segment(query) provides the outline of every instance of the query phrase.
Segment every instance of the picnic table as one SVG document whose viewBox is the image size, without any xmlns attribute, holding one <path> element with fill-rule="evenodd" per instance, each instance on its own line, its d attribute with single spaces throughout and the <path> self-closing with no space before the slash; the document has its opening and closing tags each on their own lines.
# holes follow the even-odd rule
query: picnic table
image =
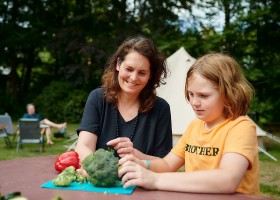
<svg viewBox="0 0 280 200">
<path fill-rule="evenodd" d="M 135 190 L 131 195 L 123 195 L 100 193 L 95 192 L 75 191 L 41 188 L 42 184 L 51 180 L 57 177 L 58 173 L 55 171 L 54 166 L 56 155 L 50 156 L 42 156 L 27 158 L 23 158 L 12 160 L 8 160 L 0 161 L 1 170 L 0 171 L 0 193 L 3 195 L 14 192 L 21 192 L 21 195 L 25 197 L 29 200 L 50 200 L 58 195 L 64 200 L 74 200 L 78 199 L 87 200 L 92 199 L 105 200 L 141 200 L 145 199 L 150 200 L 184 200 L 188 199 L 205 200 L 266 200 L 267 198 L 237 193 L 228 195 L 226 194 L 207 194 L 185 193 L 179 192 L 157 191 L 153 191 L 142 189 L 138 187 Z"/>
</svg>

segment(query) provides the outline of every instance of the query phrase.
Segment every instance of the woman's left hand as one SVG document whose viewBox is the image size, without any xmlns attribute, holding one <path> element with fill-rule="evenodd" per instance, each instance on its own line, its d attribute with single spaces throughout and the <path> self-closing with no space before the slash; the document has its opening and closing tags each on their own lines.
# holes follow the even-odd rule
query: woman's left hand
<svg viewBox="0 0 280 200">
<path fill-rule="evenodd" d="M 134 155 L 135 157 L 135 149 L 133 148 L 133 144 L 129 138 L 125 137 L 121 137 L 111 140 L 108 142 L 107 143 L 108 146 L 113 146 L 114 148 L 117 152 L 121 158 L 125 156 L 126 155 Z"/>
</svg>

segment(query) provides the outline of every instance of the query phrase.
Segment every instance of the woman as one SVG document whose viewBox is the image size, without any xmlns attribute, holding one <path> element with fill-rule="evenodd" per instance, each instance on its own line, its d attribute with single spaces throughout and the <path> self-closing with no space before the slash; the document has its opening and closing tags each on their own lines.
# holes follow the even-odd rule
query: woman
<svg viewBox="0 0 280 200">
<path fill-rule="evenodd" d="M 75 150 L 79 155 L 81 161 L 88 155 L 99 148 L 108 148 L 109 145 L 114 148 L 120 157 L 122 157 L 127 154 L 131 154 L 141 159 L 152 159 L 155 157 L 162 157 L 166 155 L 172 147 L 172 137 L 170 107 L 168 103 L 163 99 L 156 96 L 156 89 L 163 81 L 167 74 L 166 67 L 165 58 L 157 49 L 151 40 L 140 36 L 124 41 L 109 61 L 102 78 L 102 87 L 96 89 L 91 92 L 86 103 L 80 126 L 77 131 L 79 135 L 78 141 Z"/>
</svg>

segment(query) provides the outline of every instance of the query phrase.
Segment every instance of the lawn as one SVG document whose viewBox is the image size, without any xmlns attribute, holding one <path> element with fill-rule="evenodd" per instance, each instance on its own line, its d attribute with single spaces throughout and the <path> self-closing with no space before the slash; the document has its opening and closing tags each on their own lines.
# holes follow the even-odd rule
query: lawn
<svg viewBox="0 0 280 200">
<path fill-rule="evenodd" d="M 268 138 L 264 138 L 264 144 L 267 151 L 272 155 L 278 159 L 278 161 L 274 161 L 267 156 L 262 153 L 259 154 L 260 166 L 260 180 L 261 192 L 262 196 L 269 197 L 274 200 L 280 199 L 280 144 L 275 142 Z M 6 146 L 3 138 L 0 138 L 0 160 L 8 160 L 26 157 L 42 156 L 53 155 L 58 155 L 66 151 L 68 146 L 72 144 L 75 140 L 69 140 L 70 137 L 76 135 L 76 130 L 79 124 L 67 124 L 67 138 L 52 138 L 55 143 L 54 145 L 45 145 L 45 151 L 42 153 L 39 152 L 40 146 L 37 144 L 24 145 L 22 150 L 21 148 L 17 154 L 16 149 L 16 139 L 13 143 L 13 147 L 9 148 Z M 275 135 L 280 136 L 280 133 Z"/>
<path fill-rule="evenodd" d="M 20 158 L 27 157 L 42 156 L 53 155 L 57 155 L 67 151 L 67 146 L 71 145 L 74 141 L 75 140 L 70 140 L 71 136 L 75 136 L 76 134 L 76 130 L 78 126 L 78 124 L 68 124 L 67 127 L 67 133 L 66 138 L 52 138 L 55 144 L 53 145 L 46 145 L 45 143 L 45 151 L 42 153 L 39 152 L 40 148 L 40 144 L 24 144 L 22 150 L 21 148 L 17 154 L 16 150 L 17 142 L 17 137 L 14 141 L 12 136 L 11 138 L 10 136 L 10 140 L 12 140 L 13 147 L 11 148 L 10 148 L 6 146 L 3 138 L 0 138 L 0 147 L 1 151 L 0 156 L 0 160 L 7 160 Z M 55 131 L 57 130 L 52 130 Z"/>
<path fill-rule="evenodd" d="M 276 199 L 280 200 L 280 144 L 271 140 L 272 139 L 266 138 L 264 140 L 264 145 L 267 151 L 273 156 L 277 158 L 277 161 L 274 161 L 267 156 L 261 153 L 260 154 L 259 158 L 260 162 L 259 161 L 260 167 L 260 180 L 261 192 L 263 196 L 269 197 L 276 200 Z M 276 134 L 279 136 L 280 134 Z"/>
</svg>

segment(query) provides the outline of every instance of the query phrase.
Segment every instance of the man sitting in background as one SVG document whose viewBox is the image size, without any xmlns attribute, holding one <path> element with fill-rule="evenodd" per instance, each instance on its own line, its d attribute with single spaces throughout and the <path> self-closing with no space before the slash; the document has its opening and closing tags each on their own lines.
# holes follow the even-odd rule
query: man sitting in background
<svg viewBox="0 0 280 200">
<path fill-rule="evenodd" d="M 65 129 L 67 124 L 66 122 L 58 124 L 51 121 L 46 118 L 42 118 L 40 114 L 38 113 L 36 113 L 34 104 L 27 104 L 26 109 L 27 109 L 27 113 L 24 114 L 22 118 L 35 119 L 41 120 L 40 121 L 40 123 L 46 125 L 48 125 L 47 129 L 46 127 L 46 132 L 47 144 L 51 145 L 55 143 L 51 140 L 51 127 L 54 127 L 60 130 Z"/>
</svg>

